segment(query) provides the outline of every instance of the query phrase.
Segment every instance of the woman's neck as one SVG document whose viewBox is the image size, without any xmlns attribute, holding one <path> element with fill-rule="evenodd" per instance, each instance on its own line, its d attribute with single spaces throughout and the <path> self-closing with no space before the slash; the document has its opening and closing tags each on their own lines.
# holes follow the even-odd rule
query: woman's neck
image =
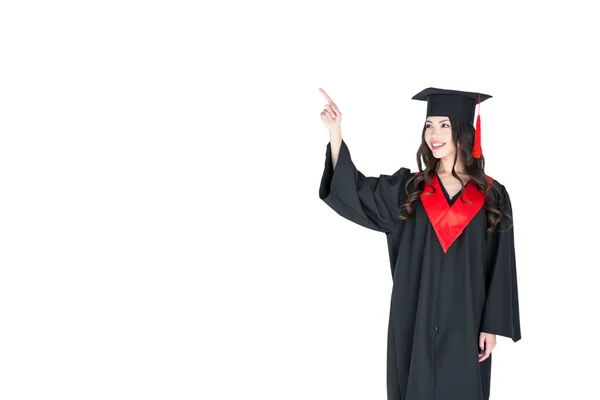
<svg viewBox="0 0 600 400">
<path fill-rule="evenodd" d="M 435 171 L 439 174 L 452 174 L 452 168 L 454 163 L 454 159 L 446 158 L 441 158 Z M 464 168 L 462 163 L 459 158 L 456 165 L 455 170 L 458 175 L 468 175 Z"/>
</svg>

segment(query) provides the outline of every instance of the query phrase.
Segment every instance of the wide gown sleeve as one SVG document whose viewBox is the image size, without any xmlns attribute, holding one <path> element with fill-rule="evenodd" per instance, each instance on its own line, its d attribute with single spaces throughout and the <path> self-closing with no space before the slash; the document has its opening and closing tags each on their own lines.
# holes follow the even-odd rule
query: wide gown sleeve
<svg viewBox="0 0 600 400">
<path fill-rule="evenodd" d="M 480 327 L 480 331 L 499 335 L 511 338 L 515 343 L 521 338 L 515 251 L 514 240 L 514 220 L 504 215 L 498 226 L 504 232 L 494 232 L 490 234 L 487 245 L 487 267 L 486 298 Z M 508 215 L 513 216 L 510 198 L 504 186 L 500 186 L 500 190 L 502 202 L 500 206 Z"/>
<path fill-rule="evenodd" d="M 331 143 L 327 143 L 325 166 L 319 190 L 319 197 L 341 216 L 364 227 L 381 232 L 389 232 L 399 220 L 401 202 L 404 202 L 404 183 L 409 169 L 401 168 L 392 175 L 381 175 L 377 177 L 366 177 L 353 165 L 347 144 L 342 140 L 340 151 L 336 165 L 334 170 L 332 162 Z"/>
</svg>

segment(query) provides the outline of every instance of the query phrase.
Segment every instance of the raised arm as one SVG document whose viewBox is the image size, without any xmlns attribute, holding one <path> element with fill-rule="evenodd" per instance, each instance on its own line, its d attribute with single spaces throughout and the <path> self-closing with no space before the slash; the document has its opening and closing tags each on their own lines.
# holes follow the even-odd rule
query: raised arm
<svg viewBox="0 0 600 400">
<path fill-rule="evenodd" d="M 394 225 L 399 222 L 400 206 L 404 199 L 404 183 L 409 171 L 407 168 L 401 168 L 392 175 L 381 175 L 377 177 L 366 177 L 357 169 L 352 161 L 348 147 L 341 137 L 341 114 L 335 104 L 321 88 L 320 90 L 328 102 L 321 113 L 321 117 L 326 127 L 329 131 L 330 141 L 327 146 L 325 164 L 318 196 L 340 215 L 349 220 L 367 228 L 382 232 L 388 232 L 392 230 Z"/>
<path fill-rule="evenodd" d="M 321 88 L 318 89 L 327 101 L 321 114 L 321 119 L 324 125 L 329 131 L 331 150 L 331 155 L 333 167 L 334 169 L 336 165 L 342 141 L 341 128 L 341 122 L 342 114 L 337 106 L 326 92 Z"/>
</svg>

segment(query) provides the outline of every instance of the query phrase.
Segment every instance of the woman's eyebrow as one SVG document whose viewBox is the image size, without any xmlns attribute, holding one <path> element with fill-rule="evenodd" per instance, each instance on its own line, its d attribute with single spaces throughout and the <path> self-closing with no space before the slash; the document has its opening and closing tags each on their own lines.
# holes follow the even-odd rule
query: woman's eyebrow
<svg viewBox="0 0 600 400">
<path fill-rule="evenodd" d="M 449 120 L 447 119 L 439 121 L 438 120 L 439 123 L 444 122 Z M 428 120 L 425 121 L 431 123 L 432 123 L 432 121 Z"/>
</svg>

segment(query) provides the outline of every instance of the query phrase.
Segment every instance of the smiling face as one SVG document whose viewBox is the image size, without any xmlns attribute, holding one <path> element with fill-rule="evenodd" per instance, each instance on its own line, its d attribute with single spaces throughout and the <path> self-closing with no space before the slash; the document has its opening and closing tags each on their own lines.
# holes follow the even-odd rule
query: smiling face
<svg viewBox="0 0 600 400">
<path fill-rule="evenodd" d="M 429 116 L 426 120 L 425 125 L 424 140 L 432 152 L 434 157 L 440 159 L 445 157 L 454 158 L 455 148 L 452 138 L 452 131 L 449 118 L 442 116 Z"/>
</svg>

